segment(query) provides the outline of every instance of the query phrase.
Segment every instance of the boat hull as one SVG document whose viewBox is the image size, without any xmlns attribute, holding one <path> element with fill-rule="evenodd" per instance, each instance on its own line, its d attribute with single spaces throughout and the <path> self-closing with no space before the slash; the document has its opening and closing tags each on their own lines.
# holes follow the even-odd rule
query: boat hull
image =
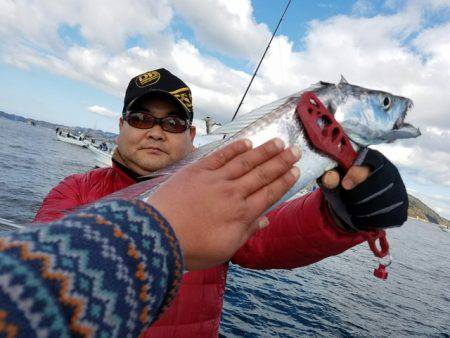
<svg viewBox="0 0 450 338">
<path fill-rule="evenodd" d="M 61 141 L 75 145 L 83 147 L 86 147 L 86 143 L 85 145 L 84 141 L 75 139 L 70 137 L 66 137 L 58 134 L 56 136 L 59 141 Z"/>
<path fill-rule="evenodd" d="M 96 165 L 99 167 L 108 167 L 112 165 L 112 156 L 109 152 L 102 151 L 92 145 L 88 145 L 88 149 L 93 153 L 95 157 Z"/>
</svg>

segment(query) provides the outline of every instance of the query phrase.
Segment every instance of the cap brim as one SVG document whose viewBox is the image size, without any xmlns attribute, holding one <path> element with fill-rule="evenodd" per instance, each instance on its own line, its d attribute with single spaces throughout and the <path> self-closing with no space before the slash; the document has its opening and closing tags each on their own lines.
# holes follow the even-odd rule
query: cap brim
<svg viewBox="0 0 450 338">
<path fill-rule="evenodd" d="M 189 119 L 192 119 L 192 112 L 177 98 L 169 92 L 163 90 L 155 89 L 154 90 L 150 90 L 144 94 L 134 99 L 129 103 L 125 109 L 125 110 L 129 110 L 135 103 L 144 98 L 155 96 L 159 95 L 168 99 L 178 107 L 182 109 L 180 110 L 185 113 L 185 117 Z"/>
</svg>

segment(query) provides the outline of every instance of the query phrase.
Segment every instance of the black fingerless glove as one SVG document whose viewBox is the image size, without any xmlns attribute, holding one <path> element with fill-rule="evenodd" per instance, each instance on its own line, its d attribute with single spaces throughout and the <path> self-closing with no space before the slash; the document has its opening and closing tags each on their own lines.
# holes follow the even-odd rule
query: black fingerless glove
<svg viewBox="0 0 450 338">
<path fill-rule="evenodd" d="M 352 189 L 348 190 L 343 189 L 340 185 L 335 189 L 327 189 L 320 185 L 329 204 L 331 211 L 342 221 L 340 225 L 348 231 L 365 231 L 400 226 L 407 220 L 408 204 L 408 196 L 402 179 L 396 167 L 383 155 L 379 152 L 369 148 L 364 148 L 353 165 L 360 165 L 369 166 L 372 171 L 368 178 L 363 182 Z"/>
</svg>

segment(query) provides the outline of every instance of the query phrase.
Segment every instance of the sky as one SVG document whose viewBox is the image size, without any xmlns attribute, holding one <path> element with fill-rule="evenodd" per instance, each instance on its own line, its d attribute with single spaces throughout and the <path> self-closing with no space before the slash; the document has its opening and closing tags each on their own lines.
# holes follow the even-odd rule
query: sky
<svg viewBox="0 0 450 338">
<path fill-rule="evenodd" d="M 230 120 L 287 2 L 280 0 L 126 0 L 115 2 L 103 0 L 91 1 L 70 0 L 59 1 L 0 0 L 0 110 L 36 119 L 73 126 L 80 126 L 118 132 L 118 118 L 121 111 L 124 93 L 130 78 L 149 70 L 163 67 L 178 75 L 192 88 L 196 120 L 210 115 L 223 124 Z M 342 73 L 350 83 L 408 97 L 414 101 L 415 106 L 406 120 L 421 129 L 422 137 L 377 147 L 398 166 L 409 192 L 421 199 L 444 217 L 450 218 L 450 79 L 450 0 L 387 0 L 383 1 L 343 0 L 293 0 L 291 5 L 241 109 L 240 114 L 281 97 L 291 94 L 319 81 L 337 82 Z"/>
</svg>

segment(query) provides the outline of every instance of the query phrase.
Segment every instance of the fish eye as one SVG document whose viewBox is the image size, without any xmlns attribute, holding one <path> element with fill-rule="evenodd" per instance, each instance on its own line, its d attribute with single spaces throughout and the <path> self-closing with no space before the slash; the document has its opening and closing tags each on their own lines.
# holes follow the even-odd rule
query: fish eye
<svg viewBox="0 0 450 338">
<path fill-rule="evenodd" d="M 389 110 L 391 108 L 392 100 L 389 96 L 386 95 L 382 97 L 382 105 L 384 110 Z"/>
</svg>

